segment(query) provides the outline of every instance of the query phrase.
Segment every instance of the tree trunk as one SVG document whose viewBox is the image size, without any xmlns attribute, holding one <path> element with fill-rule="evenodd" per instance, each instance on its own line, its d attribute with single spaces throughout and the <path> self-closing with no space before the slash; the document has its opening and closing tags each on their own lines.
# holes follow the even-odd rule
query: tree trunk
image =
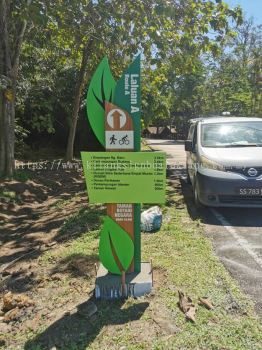
<svg viewBox="0 0 262 350">
<path fill-rule="evenodd" d="M 19 61 L 23 39 L 26 28 L 26 21 L 22 21 L 17 34 L 16 32 L 16 40 L 15 47 L 11 49 L 10 44 L 10 38 L 8 18 L 10 18 L 10 9 L 8 3 L 4 0 L 0 1 L 0 79 L 1 83 L 0 84 L 0 174 L 5 176 L 12 177 L 15 169 L 14 148 L 15 140 L 15 136 L 14 132 L 15 128 L 15 106 L 16 88 L 18 72 Z"/>
<path fill-rule="evenodd" d="M 13 109 L 11 105 L 12 101 L 12 74 L 11 53 L 9 44 L 8 25 L 7 21 L 8 13 L 8 8 L 7 4 L 5 0 L 0 2 L 0 12 L 1 16 L 0 20 L 1 40 L 1 52 L 2 50 L 1 59 L 1 111 L 1 167 L 0 165 L 2 175 L 6 176 L 12 176 L 14 169 L 14 158 L 11 152 L 13 148 L 12 143 L 13 140 L 11 127 L 13 118 L 12 113 Z"/>
<path fill-rule="evenodd" d="M 0 6 L 0 175 L 4 173 L 5 167 L 5 152 L 4 131 L 4 81 L 3 76 L 4 78 L 4 60 L 5 62 L 4 55 L 3 34 L 2 5 L 1 3 Z"/>
<path fill-rule="evenodd" d="M 4 174 L 5 170 L 5 150 L 4 133 L 4 108 L 3 93 L 4 92 L 0 91 L 0 175 Z"/>
<path fill-rule="evenodd" d="M 93 41 L 92 38 L 85 47 L 82 54 L 82 58 L 81 65 L 76 84 L 74 100 L 73 101 L 73 105 L 72 116 L 69 131 L 68 141 L 67 144 L 66 159 L 67 161 L 71 161 L 73 160 L 74 148 L 74 144 L 77 124 L 79 108 L 80 106 L 80 101 L 83 87 L 85 78 L 85 72 L 88 60 L 89 54 Z"/>
</svg>

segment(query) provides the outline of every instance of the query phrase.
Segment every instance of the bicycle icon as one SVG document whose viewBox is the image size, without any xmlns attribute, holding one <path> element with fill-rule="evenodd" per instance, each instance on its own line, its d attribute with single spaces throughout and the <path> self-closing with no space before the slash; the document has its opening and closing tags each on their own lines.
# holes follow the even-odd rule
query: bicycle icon
<svg viewBox="0 0 262 350">
<path fill-rule="evenodd" d="M 119 140 L 119 145 L 129 145 L 130 141 L 128 139 L 128 135 L 123 136 L 125 137 L 121 137 L 123 138 Z"/>
</svg>

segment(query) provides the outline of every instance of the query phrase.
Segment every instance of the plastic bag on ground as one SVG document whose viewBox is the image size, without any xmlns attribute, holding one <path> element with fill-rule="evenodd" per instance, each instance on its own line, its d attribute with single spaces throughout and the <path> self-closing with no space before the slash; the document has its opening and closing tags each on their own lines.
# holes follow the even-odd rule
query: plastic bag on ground
<svg viewBox="0 0 262 350">
<path fill-rule="evenodd" d="M 149 209 L 142 212 L 141 217 L 141 231 L 146 232 L 154 232 L 160 229 L 161 228 L 162 220 L 162 212 L 160 208 L 161 207 L 155 206 L 150 208 Z"/>
</svg>

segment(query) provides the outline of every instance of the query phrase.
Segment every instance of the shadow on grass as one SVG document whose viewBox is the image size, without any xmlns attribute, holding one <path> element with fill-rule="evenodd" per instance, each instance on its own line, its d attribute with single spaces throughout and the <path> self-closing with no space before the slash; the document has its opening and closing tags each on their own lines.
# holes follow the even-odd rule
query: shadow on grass
<svg viewBox="0 0 262 350">
<path fill-rule="evenodd" d="M 18 258 L 25 256 L 22 261 L 33 257 L 25 254 L 35 249 L 34 258 L 42 254 L 38 248 L 49 237 L 55 240 L 54 231 L 58 231 L 65 219 L 65 214 L 55 208 L 49 208 L 49 202 L 58 197 L 60 201 L 74 198 L 76 194 L 85 189 L 84 182 L 81 176 L 77 171 L 71 170 L 70 172 L 57 169 L 41 169 L 43 170 L 17 172 L 15 179 L 11 181 L 7 180 L 3 181 L 0 178 L 0 220 L 1 224 L 0 231 L 1 240 L 5 250 L 3 254 L 0 254 L 0 264 L 7 264 Z M 76 208 L 72 207 L 68 209 L 68 214 L 75 212 Z M 11 250 L 9 247 L 12 240 Z"/>
<path fill-rule="evenodd" d="M 92 207 L 86 207 L 82 208 L 77 212 L 69 217 L 65 222 L 59 231 L 56 238 L 61 237 L 59 236 L 66 238 L 67 236 L 77 232 L 79 236 L 83 233 L 99 229 L 101 225 L 103 217 L 106 214 L 104 205 L 100 207 L 98 206 L 94 206 Z"/>
<path fill-rule="evenodd" d="M 78 253 L 69 256 L 59 261 L 57 265 L 55 266 L 51 272 L 51 275 L 58 273 L 66 274 L 70 276 L 70 277 L 89 276 L 95 275 L 95 263 L 97 263 L 99 259 L 98 254 L 93 254 L 89 255 Z"/>
<path fill-rule="evenodd" d="M 25 350 L 48 350 L 54 347 L 58 350 L 69 350 L 74 349 L 81 350 L 85 350 L 88 346 L 98 335 L 104 326 L 113 325 L 123 325 L 129 322 L 140 319 L 149 305 L 148 301 L 136 304 L 122 310 L 122 307 L 125 301 L 95 301 L 93 297 L 83 303 L 78 305 L 74 313 L 62 317 L 52 324 L 42 333 L 26 343 L 24 347 Z M 94 307 L 94 300 L 98 310 L 93 316 L 89 317 L 86 316 L 86 310 Z"/>
<path fill-rule="evenodd" d="M 65 258 L 60 260 L 56 265 L 50 272 L 50 276 L 57 274 L 61 274 L 66 275 L 71 278 L 83 277 L 84 276 L 89 278 L 91 277 L 95 277 L 95 265 L 99 260 L 98 254 L 92 254 L 88 255 L 79 253 L 79 254 L 75 253 Z M 24 293 L 29 291 L 36 287 L 41 281 L 38 280 L 38 275 L 33 272 L 29 273 L 27 269 L 20 269 L 11 275 L 6 279 L 5 284 L 6 289 L 15 293 Z"/>
<path fill-rule="evenodd" d="M 184 209 L 185 205 L 184 200 L 182 196 L 182 193 L 180 183 L 174 179 L 169 178 L 168 182 L 168 186 L 166 190 L 166 201 L 165 206 L 170 207 L 174 207 L 179 210 L 180 209 Z"/>
</svg>

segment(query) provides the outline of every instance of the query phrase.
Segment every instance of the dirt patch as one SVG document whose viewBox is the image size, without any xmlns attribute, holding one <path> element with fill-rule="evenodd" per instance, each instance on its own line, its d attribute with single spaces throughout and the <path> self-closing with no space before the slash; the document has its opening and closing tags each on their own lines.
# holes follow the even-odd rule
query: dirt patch
<svg viewBox="0 0 262 350">
<path fill-rule="evenodd" d="M 32 178 L 23 183 L 16 181 L 2 182 L 0 185 L 0 193 L 7 195 L 0 197 L 0 221 L 2 225 L 0 229 L 1 250 L 0 263 L 5 268 L 9 263 L 31 251 L 36 250 L 34 257 L 38 256 L 54 242 L 56 242 L 61 228 L 66 218 L 87 205 L 87 198 L 82 174 L 76 170 L 66 171 L 59 171 L 43 170 L 41 171 L 36 171 L 32 174 Z M 8 197 L 9 193 L 13 193 L 13 200 Z"/>
<path fill-rule="evenodd" d="M 8 332 L 15 334 L 34 331 L 54 321 L 75 306 L 76 300 L 86 301 L 93 288 L 92 281 L 94 277 L 94 263 L 98 257 L 73 256 L 63 259 L 56 260 L 47 268 L 38 262 L 41 257 L 47 251 L 59 251 L 60 246 L 74 237 L 78 237 L 100 223 L 96 217 L 96 222 L 88 220 L 91 213 L 96 210 L 89 208 L 82 174 L 76 170 L 64 171 L 41 171 L 32 173 L 30 178 L 23 183 L 16 181 L 0 182 L 0 221 L 2 225 L 0 229 L 1 250 L 0 263 L 0 290 L 3 296 L 0 300 L 0 305 L 4 310 L 0 316 L 0 334 Z M 13 306 L 8 311 L 6 307 L 8 299 Z M 2 347 L 8 348 L 7 343 L 3 340 Z M 62 230 L 64 226 L 68 228 L 64 231 Z M 0 336 L 0 347 L 2 339 Z"/>
<path fill-rule="evenodd" d="M 57 323 L 63 320 L 62 324 L 67 326 L 65 328 L 61 326 L 60 332 L 55 328 L 56 337 L 64 339 L 65 333 L 68 333 L 68 317 L 79 318 L 79 315 L 73 317 L 74 311 L 80 303 L 85 303 L 93 293 L 95 272 L 88 268 L 94 263 L 88 259 L 81 258 L 81 277 L 76 273 L 72 271 L 69 259 L 67 266 L 69 270 L 65 269 L 59 273 L 59 268 L 52 268 L 52 264 L 47 270 L 43 265 L 36 265 L 32 267 L 31 280 L 25 283 L 26 273 L 22 270 L 20 275 L 15 277 L 11 277 L 4 289 L 6 292 L 2 301 L 3 307 L 7 312 L 4 314 L 4 318 L 0 319 L 0 332 L 8 328 L 12 335 L 23 334 L 24 338 L 26 333 L 34 333 L 41 329 Z M 5 343 L 5 349 L 11 349 L 21 345 L 21 338 L 14 341 L 11 336 L 10 343 Z M 22 295 L 15 292 L 11 293 L 10 290 L 21 290 L 21 284 L 25 291 Z M 77 269 L 76 260 L 73 258 L 75 269 Z M 10 306 L 11 310 L 7 311 L 7 306 Z M 75 328 L 75 337 L 78 334 Z M 46 341 L 42 344 L 48 345 Z M 22 344 L 26 340 L 23 339 Z M 34 345 L 31 349 L 35 349 Z"/>
</svg>

